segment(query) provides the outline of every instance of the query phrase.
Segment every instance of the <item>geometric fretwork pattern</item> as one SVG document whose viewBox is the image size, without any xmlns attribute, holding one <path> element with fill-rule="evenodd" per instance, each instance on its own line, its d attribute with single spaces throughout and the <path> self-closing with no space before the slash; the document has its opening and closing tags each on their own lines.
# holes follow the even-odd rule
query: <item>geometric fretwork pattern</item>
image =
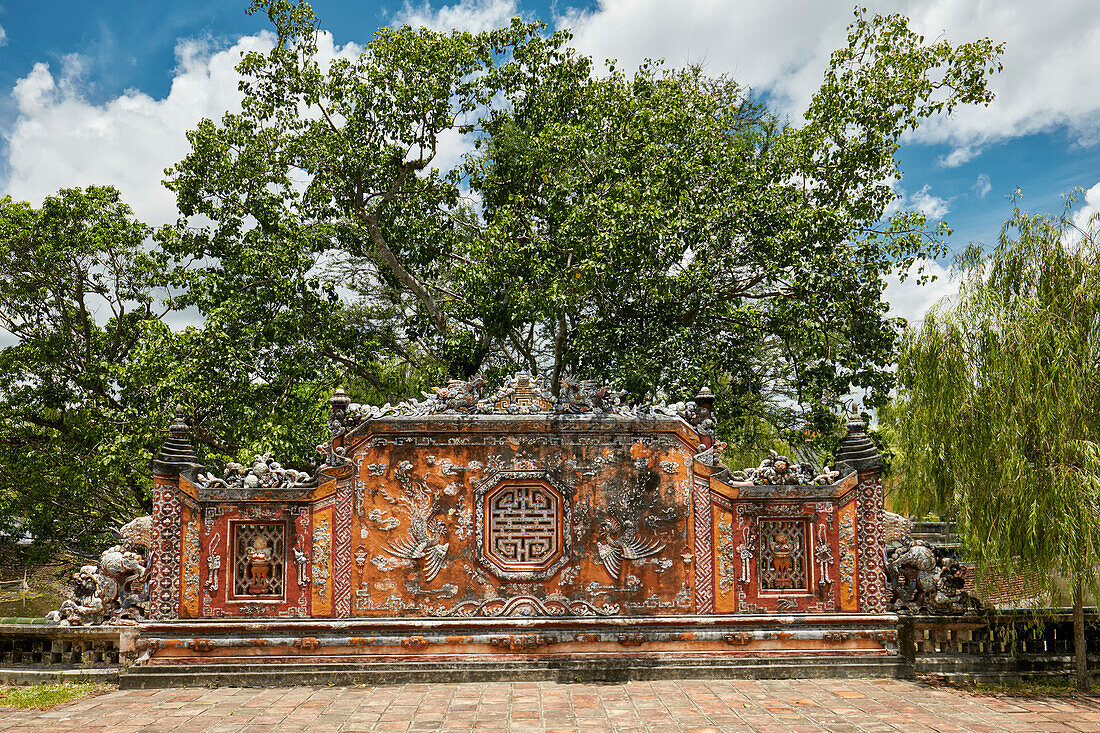
<svg viewBox="0 0 1100 733">
<path fill-rule="evenodd" d="M 542 471 L 505 470 L 496 473 L 481 483 L 474 492 L 477 516 L 475 552 L 478 562 L 497 577 L 506 580 L 548 580 L 570 560 L 572 508 L 570 502 L 571 488 Z"/>
<path fill-rule="evenodd" d="M 560 507 L 556 496 L 540 484 L 522 484 L 502 487 L 490 500 L 487 535 L 490 553 L 508 565 L 521 564 L 541 564 L 557 552 L 560 533 Z"/>
<path fill-rule="evenodd" d="M 233 566 L 234 570 L 233 595 L 239 598 L 282 598 L 284 593 L 285 559 L 285 524 L 269 523 L 233 523 Z"/>
<path fill-rule="evenodd" d="M 759 579 L 761 591 L 809 592 L 805 551 L 808 522 L 804 520 L 761 520 L 759 538 Z"/>
</svg>

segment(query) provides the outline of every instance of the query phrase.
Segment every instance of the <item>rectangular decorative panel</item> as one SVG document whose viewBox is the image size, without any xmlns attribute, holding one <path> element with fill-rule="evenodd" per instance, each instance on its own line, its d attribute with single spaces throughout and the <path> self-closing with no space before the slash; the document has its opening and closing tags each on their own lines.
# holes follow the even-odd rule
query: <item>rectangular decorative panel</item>
<svg viewBox="0 0 1100 733">
<path fill-rule="evenodd" d="M 233 523 L 233 571 L 232 594 L 238 599 L 281 599 L 285 596 L 286 528 L 283 523 L 264 522 L 260 523 Z"/>
<path fill-rule="evenodd" d="M 806 553 L 807 541 L 807 522 L 803 520 L 760 520 L 760 558 L 759 574 L 760 588 L 762 592 L 809 592 L 809 576 Z"/>
<path fill-rule="evenodd" d="M 839 558 L 838 562 L 839 588 L 839 606 L 842 611 L 858 611 L 858 577 L 856 571 L 857 564 L 856 529 L 856 502 L 852 501 L 839 511 Z"/>
<path fill-rule="evenodd" d="M 185 505 L 182 508 L 183 526 L 182 579 L 181 591 L 183 616 L 189 618 L 197 618 L 200 614 L 200 513 L 198 509 Z"/>
<path fill-rule="evenodd" d="M 311 616 L 328 616 L 332 614 L 333 605 L 332 550 L 332 531 L 333 507 L 330 505 L 313 513 L 311 569 Z"/>
<path fill-rule="evenodd" d="M 719 613 L 734 613 L 736 609 L 736 585 L 740 562 L 738 546 L 734 536 L 734 526 L 735 520 L 732 513 L 715 505 L 712 509 L 715 518 L 714 537 L 716 578 L 715 611 Z"/>
</svg>

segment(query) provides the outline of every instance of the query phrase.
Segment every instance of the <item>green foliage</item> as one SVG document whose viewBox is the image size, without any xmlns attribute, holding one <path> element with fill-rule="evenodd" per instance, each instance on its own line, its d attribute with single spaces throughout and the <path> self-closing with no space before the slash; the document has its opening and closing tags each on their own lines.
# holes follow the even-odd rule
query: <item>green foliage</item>
<svg viewBox="0 0 1100 733">
<path fill-rule="evenodd" d="M 826 448 L 837 432 L 836 402 L 856 386 L 886 395 L 900 324 L 884 318 L 884 275 L 941 252 L 946 229 L 910 212 L 885 221 L 898 137 L 932 114 L 991 99 L 986 83 L 1000 50 L 988 41 L 926 44 L 900 16 L 856 16 L 847 48 L 838 51 L 802 125 L 784 124 L 733 80 L 647 63 L 636 70 L 601 69 L 569 47 L 570 35 L 519 22 L 481 34 L 382 27 L 362 50 L 330 61 L 319 56 L 319 21 L 305 2 L 254 0 L 250 11 L 267 14 L 278 36 L 272 51 L 246 53 L 240 61 L 242 108 L 190 130 L 191 152 L 165 174 L 182 216 L 178 226 L 155 231 L 135 220 L 113 189 L 63 190 L 39 209 L 7 199 L 0 203 L 0 322 L 19 342 L 0 351 L 0 517 L 22 517 L 39 540 L 60 539 L 90 554 L 109 528 L 149 508 L 148 466 L 176 404 L 189 416 L 200 460 L 215 462 L 272 449 L 286 466 L 309 467 L 331 389 L 342 384 L 356 402 L 398 401 L 449 378 L 486 374 L 492 383 L 520 367 L 550 375 L 556 390 L 565 376 L 615 380 L 635 397 L 687 398 L 705 384 L 714 389 L 723 437 L 748 451 L 779 440 L 796 452 Z M 463 149 L 467 154 L 445 166 L 439 153 Z"/>
<path fill-rule="evenodd" d="M 212 220 L 180 238 L 176 252 L 189 301 L 205 313 L 243 314 L 247 330 L 273 293 L 297 331 L 272 328 L 279 343 L 309 343 L 377 395 L 388 391 L 380 375 L 404 372 L 408 389 L 432 377 L 461 377 L 521 367 L 548 374 L 556 390 L 563 376 L 613 378 L 637 397 L 659 393 L 681 399 L 711 385 L 728 437 L 743 443 L 763 420 L 795 441 L 806 427 L 824 437 L 833 429 L 836 402 L 855 387 L 868 388 L 879 403 L 888 391 L 899 323 L 884 318 L 883 275 L 942 252 L 947 229 L 910 212 L 882 221 L 898 170 L 893 158 L 899 136 L 933 114 L 992 99 L 986 83 L 1001 49 L 987 40 L 953 46 L 942 40 L 927 45 L 900 16 L 855 17 L 847 48 L 837 52 L 802 126 L 785 125 L 732 80 L 648 63 L 629 73 L 613 66 L 594 74 L 592 60 L 571 50 L 567 31 L 542 36 L 540 27 L 520 24 L 480 34 L 383 27 L 358 56 L 342 56 L 327 64 L 318 57 L 319 22 L 306 4 L 257 0 L 251 10 L 268 13 L 279 35 L 274 50 L 241 60 L 243 109 L 191 131 L 192 153 L 167 173 L 184 217 Z M 448 171 L 434 167 L 444 140 L 474 149 Z"/>
<path fill-rule="evenodd" d="M 90 187 L 84 190 L 68 189 L 46 199 L 39 210 L 5 197 L 0 203 L 0 325 L 20 340 L 0 351 L 0 517 L 28 519 L 24 529 L 43 537 L 95 538 L 120 517 L 132 516 L 148 505 L 147 463 L 156 440 L 159 408 L 139 399 L 143 387 L 127 381 L 124 367 L 139 344 L 144 324 L 157 318 L 152 290 L 156 263 L 141 246 L 152 230 L 137 221 L 113 189 Z"/>
<path fill-rule="evenodd" d="M 1100 360 L 1100 250 L 1096 227 L 1080 232 L 1069 220 L 1029 215 L 1017 210 L 990 254 L 973 246 L 959 262 L 962 284 L 958 298 L 933 310 L 904 343 L 899 367 L 900 397 L 891 420 L 906 490 L 914 509 L 934 508 L 955 516 L 969 551 L 979 563 L 1019 562 L 1048 574 L 1053 586 L 1057 579 L 1096 590 L 1100 537 Z"/>
<path fill-rule="evenodd" d="M 163 246 L 173 246 L 172 231 L 156 232 L 136 220 L 113 188 L 64 189 L 37 209 L 9 198 L 0 201 L 0 325 L 19 341 L 0 350 L 0 513 L 8 533 L 20 537 L 27 531 L 37 540 L 32 551 L 51 554 L 57 541 L 79 554 L 94 557 L 112 529 L 151 508 L 149 462 L 159 448 L 176 404 L 183 405 L 191 420 L 200 455 L 203 459 L 243 459 L 259 451 L 276 450 L 286 466 L 317 461 L 312 446 L 323 432 L 325 404 L 337 379 L 332 369 L 318 368 L 310 353 L 275 349 L 241 338 L 242 322 L 234 317 L 227 327 L 214 311 L 202 328 L 171 329 L 168 320 L 177 317 L 165 287 Z M 271 323 L 262 309 L 251 314 L 261 329 Z"/>
</svg>

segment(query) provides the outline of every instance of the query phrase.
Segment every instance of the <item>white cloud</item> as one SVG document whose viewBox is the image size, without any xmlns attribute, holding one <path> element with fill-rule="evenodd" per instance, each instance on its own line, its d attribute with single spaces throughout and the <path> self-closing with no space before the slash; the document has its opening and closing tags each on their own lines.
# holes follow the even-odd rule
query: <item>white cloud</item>
<svg viewBox="0 0 1100 733">
<path fill-rule="evenodd" d="M 978 175 L 975 183 L 971 188 L 979 199 L 984 199 L 992 189 L 990 177 L 987 174 L 983 173 Z"/>
<path fill-rule="evenodd" d="M 947 201 L 930 193 L 931 186 L 927 184 L 909 197 L 909 203 L 911 208 L 922 213 L 931 221 L 937 221 L 942 219 L 949 211 L 949 206 Z"/>
<path fill-rule="evenodd" d="M 270 34 L 242 37 L 232 48 L 215 52 L 202 42 L 182 41 L 177 48 L 179 61 L 169 95 L 159 100 L 134 90 L 96 105 L 83 97 L 79 56 L 68 57 L 56 68 L 37 63 L 12 89 L 19 116 L 7 133 L 9 178 L 2 185 L 3 192 L 35 201 L 63 186 L 108 183 L 118 186 L 143 217 L 156 222 L 175 219 L 172 195 L 159 185 L 163 170 L 189 151 L 184 133 L 203 116 L 215 118 L 239 105 L 235 67 L 241 50 L 270 46 Z M 943 165 L 960 164 L 990 142 L 1064 125 L 1084 144 L 1100 142 L 1100 95 L 1084 93 L 1100 76 L 1100 3 L 1078 0 L 1047 4 L 1018 0 L 976 0 L 967 4 L 946 0 L 870 1 L 870 11 L 900 12 L 911 17 L 914 28 L 928 37 L 963 41 L 987 35 L 1007 42 L 1003 72 L 992 81 L 999 98 L 990 108 L 960 109 L 954 117 L 931 120 L 918 130 L 915 139 L 953 145 Z M 624 64 L 636 64 L 645 57 L 664 57 L 671 64 L 703 63 L 710 74 L 726 73 L 771 95 L 780 108 L 796 116 L 819 85 L 831 51 L 845 42 L 845 28 L 852 18 L 850 5 L 782 0 L 765 3 L 746 0 L 601 0 L 593 11 L 562 9 L 556 22 L 573 27 L 576 47 L 598 59 L 617 58 Z M 461 0 L 454 4 L 406 3 L 394 17 L 395 22 L 477 30 L 503 25 L 520 10 L 517 0 Z M 948 204 L 925 191 L 913 195 L 909 203 L 932 215 L 942 215 Z M 467 150 L 461 141 L 440 151 L 438 162 L 443 169 Z"/>
<path fill-rule="evenodd" d="M 884 296 L 890 307 L 888 313 L 889 317 L 903 317 L 911 325 L 920 323 L 930 308 L 944 298 L 954 296 L 958 291 L 958 280 L 952 276 L 952 272 L 931 259 L 919 259 L 911 266 L 904 281 L 896 274 L 890 274 L 886 279 L 887 283 Z M 934 280 L 921 285 L 922 276 L 935 276 Z"/>
<path fill-rule="evenodd" d="M 990 82 L 998 97 L 990 107 L 960 107 L 952 117 L 933 120 L 918 130 L 916 139 L 964 144 L 978 144 L 1066 126 L 1082 145 L 1100 143 L 1100 96 L 1081 92 L 1094 87 L 1100 72 L 1100 4 L 1086 0 L 1076 0 L 1054 3 L 1037 3 L 1026 0 L 999 3 L 994 0 L 960 3 L 949 0 L 929 0 L 908 4 L 914 26 L 930 37 L 943 35 L 955 41 L 986 36 L 1005 43 L 1004 70 Z"/>
<path fill-rule="evenodd" d="M 6 32 L 2 25 L 0 28 L 0 48 L 6 45 L 8 41 Z"/>
<path fill-rule="evenodd" d="M 89 103 L 81 93 L 79 56 L 65 58 L 56 78 L 48 65 L 39 62 L 12 90 L 19 114 L 8 136 L 10 173 L 2 189 L 13 197 L 37 203 L 61 187 L 109 184 L 118 188 L 140 218 L 154 224 L 173 222 L 177 218 L 174 195 L 160 185 L 164 169 L 182 159 L 190 149 L 184 133 L 203 117 L 218 118 L 227 110 L 239 109 L 238 75 L 234 69 L 243 51 L 270 49 L 274 38 L 267 33 L 242 38 L 229 49 L 213 53 L 207 44 L 197 41 L 182 41 L 176 46 L 177 68 L 168 96 L 159 100 L 132 89 L 102 104 Z"/>
<path fill-rule="evenodd" d="M 513 17 L 519 14 L 516 0 L 461 0 L 458 4 L 441 6 L 438 10 L 433 10 L 428 1 L 416 7 L 406 0 L 401 10 L 394 15 L 394 25 L 424 26 L 435 30 L 446 31 L 457 29 L 475 33 L 506 26 Z"/>
<path fill-rule="evenodd" d="M 946 156 L 941 156 L 938 160 L 938 165 L 944 168 L 956 168 L 968 162 L 981 153 L 981 149 L 968 145 L 955 148 Z"/>
<path fill-rule="evenodd" d="M 1091 229 L 1095 236 L 1100 234 L 1100 184 L 1099 182 L 1084 192 L 1084 201 L 1080 208 L 1073 214 L 1071 221 L 1075 228 L 1065 234 L 1065 240 L 1072 245 L 1080 241 L 1082 236 L 1081 232 L 1086 232 Z"/>
<path fill-rule="evenodd" d="M 567 10 L 556 20 L 559 26 L 572 28 L 576 47 L 601 61 L 610 57 L 632 67 L 646 58 L 663 58 L 673 66 L 700 63 L 711 73 L 729 72 L 740 82 L 803 101 L 805 88 L 817 88 L 826 65 L 817 62 L 844 40 L 843 32 L 851 12 L 844 6 L 828 3 L 808 3 L 797 0 L 779 0 L 764 3 L 745 0 L 711 0 L 707 2 L 686 2 L 682 0 L 601 0 L 594 11 Z"/>
<path fill-rule="evenodd" d="M 964 148 L 976 153 L 979 145 L 1066 125 L 1082 144 L 1100 143 L 1100 95 L 1084 93 L 1100 76 L 1100 3 L 1084 0 L 1044 3 L 1027 0 L 978 0 L 961 3 L 954 0 L 879 0 L 867 3 L 871 12 L 899 12 L 910 17 L 913 28 L 929 39 L 944 37 L 956 43 L 985 37 L 1005 42 L 1004 69 L 991 83 L 998 99 L 989 107 L 962 107 L 951 117 L 936 118 L 919 128 L 914 138 L 927 142 L 955 144 L 955 160 L 962 162 Z M 702 61 L 711 73 L 728 72 L 742 82 L 771 92 L 789 114 L 797 117 L 820 84 L 831 51 L 846 43 L 845 28 L 852 19 L 850 3 L 809 3 L 785 0 L 764 3 L 747 0 L 603 0 L 591 11 L 566 10 L 558 18 L 559 25 L 573 27 L 577 47 L 601 60 L 610 57 L 632 65 L 647 57 L 662 57 L 674 65 Z"/>
<path fill-rule="evenodd" d="M 886 181 L 898 196 L 895 200 L 891 201 L 884 210 L 883 218 L 889 218 L 899 211 L 917 211 L 924 214 L 931 221 L 937 221 L 943 218 L 948 212 L 950 208 L 948 201 L 944 199 L 931 194 L 931 186 L 927 184 L 911 195 L 904 188 L 898 185 L 898 179 L 894 178 Z"/>
</svg>

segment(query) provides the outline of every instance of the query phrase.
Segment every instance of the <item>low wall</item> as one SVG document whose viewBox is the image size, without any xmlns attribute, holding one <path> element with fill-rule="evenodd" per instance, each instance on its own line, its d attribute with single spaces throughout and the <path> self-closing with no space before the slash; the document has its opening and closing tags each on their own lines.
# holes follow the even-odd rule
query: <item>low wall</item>
<svg viewBox="0 0 1100 733">
<path fill-rule="evenodd" d="M 898 648 L 907 669 L 913 676 L 932 675 L 954 681 L 965 680 L 986 681 L 1070 677 L 1074 672 L 1074 641 L 1071 609 L 1044 610 L 991 611 L 986 613 L 954 616 L 942 615 L 900 616 L 898 624 Z M 1086 610 L 1086 639 L 1090 670 L 1094 675 L 1100 668 L 1100 620 L 1094 607 Z"/>
<path fill-rule="evenodd" d="M 116 678 L 119 668 L 133 659 L 137 634 L 137 627 L 102 626 L 98 627 L 65 627 L 43 623 L 14 623 L 5 618 L 0 624 L 0 683 L 19 684 L 87 678 L 102 679 Z M 31 621 L 31 619 L 15 619 L 15 621 Z"/>
<path fill-rule="evenodd" d="M 992 681 L 1022 679 L 1069 678 L 1073 673 L 1073 624 L 1070 609 L 1003 611 L 954 616 L 941 615 L 901 616 L 897 622 L 898 652 L 903 663 L 896 668 L 898 673 L 910 676 L 935 676 L 954 681 Z M 139 627 L 67 627 L 38 623 L 19 623 L 30 619 L 0 620 L 0 683 L 22 683 L 85 678 L 112 679 L 136 657 Z M 1100 617 L 1094 607 L 1086 610 L 1086 634 L 1090 671 L 1100 673 Z M 745 670 L 727 672 L 733 676 L 746 676 Z"/>
</svg>

